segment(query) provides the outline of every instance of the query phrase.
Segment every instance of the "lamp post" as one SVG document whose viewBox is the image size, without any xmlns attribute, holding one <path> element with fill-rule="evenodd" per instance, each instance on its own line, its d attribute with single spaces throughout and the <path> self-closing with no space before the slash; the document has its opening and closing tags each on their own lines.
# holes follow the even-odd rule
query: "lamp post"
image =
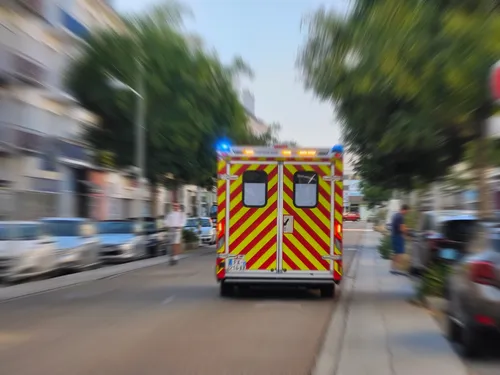
<svg viewBox="0 0 500 375">
<path fill-rule="evenodd" d="M 142 191 L 143 183 L 145 172 L 145 123 L 146 109 L 145 104 L 144 81 L 143 66 L 138 58 L 136 59 L 137 71 L 137 90 L 136 90 L 114 77 L 110 76 L 108 82 L 110 87 L 117 90 L 124 90 L 132 92 L 136 96 L 135 127 L 135 162 L 137 169 L 137 183 L 138 191 Z M 136 201 L 138 216 L 138 223 L 142 231 L 142 217 L 143 215 L 142 198 L 138 193 Z"/>
</svg>

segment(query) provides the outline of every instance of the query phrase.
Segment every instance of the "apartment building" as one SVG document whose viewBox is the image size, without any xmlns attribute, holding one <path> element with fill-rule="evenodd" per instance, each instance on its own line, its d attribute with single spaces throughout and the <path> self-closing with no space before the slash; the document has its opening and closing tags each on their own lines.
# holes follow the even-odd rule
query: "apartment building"
<svg viewBox="0 0 500 375">
<path fill-rule="evenodd" d="M 47 215 L 72 216 L 90 216 L 88 200 L 94 186 L 88 177 L 92 156 L 82 138 L 82 134 L 89 127 L 98 125 L 98 119 L 92 114 L 80 107 L 75 99 L 64 90 L 64 75 L 70 61 L 77 55 L 84 37 L 93 29 L 107 27 L 124 30 L 125 26 L 108 2 L 103 0 L 3 0 L 0 4 L 0 218 L 29 219 Z"/>
</svg>

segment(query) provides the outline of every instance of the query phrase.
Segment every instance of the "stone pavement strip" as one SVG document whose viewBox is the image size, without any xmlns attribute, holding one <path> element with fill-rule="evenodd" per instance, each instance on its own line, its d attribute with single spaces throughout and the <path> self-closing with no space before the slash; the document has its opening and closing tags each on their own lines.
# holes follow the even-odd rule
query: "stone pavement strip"
<svg viewBox="0 0 500 375">
<path fill-rule="evenodd" d="M 168 264 L 169 256 L 163 256 L 154 258 L 141 260 L 122 264 L 113 265 L 96 269 L 49 279 L 0 288 L 0 303 L 19 298 L 25 297 L 31 295 L 43 293 L 76 285 L 117 276 L 143 268 L 154 266 L 163 263 Z M 215 252 L 213 248 L 201 248 L 196 250 L 190 251 L 180 255 L 180 260 L 192 256 L 207 254 Z"/>
<path fill-rule="evenodd" d="M 424 374 L 435 375 L 443 374 L 458 375 L 467 375 L 465 366 L 442 335 L 436 323 L 426 310 L 415 306 L 407 302 L 414 293 L 412 284 L 409 278 L 389 274 L 389 261 L 381 259 L 376 248 L 381 235 L 375 232 L 368 232 L 365 237 L 364 245 L 360 251 L 354 264 L 346 278 L 339 304 L 332 318 L 323 346 L 312 375 L 420 375 Z"/>
</svg>

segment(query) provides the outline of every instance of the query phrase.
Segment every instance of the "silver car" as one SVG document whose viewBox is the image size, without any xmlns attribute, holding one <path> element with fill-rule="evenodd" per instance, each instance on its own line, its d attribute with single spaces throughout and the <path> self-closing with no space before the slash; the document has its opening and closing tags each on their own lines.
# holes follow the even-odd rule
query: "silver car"
<svg viewBox="0 0 500 375">
<path fill-rule="evenodd" d="M 88 219 L 82 218 L 59 218 L 45 218 L 40 220 L 44 225 L 44 230 L 54 238 L 56 242 L 57 260 L 58 269 L 62 271 L 77 271 L 92 268 L 96 268 L 100 266 L 100 249 L 101 245 L 98 236 L 96 235 L 93 222 Z"/>
<path fill-rule="evenodd" d="M 200 219 L 199 217 L 200 233 L 200 239 L 202 243 L 212 245 L 216 243 L 216 229 L 211 219 L 207 217 L 201 217 Z"/>
<path fill-rule="evenodd" d="M 146 249 L 146 237 L 140 229 L 137 223 L 129 220 L 112 220 L 108 221 L 102 221 L 98 223 L 98 234 L 102 245 L 100 257 L 103 262 L 122 262 L 135 260 L 145 258 L 147 254 Z"/>
<path fill-rule="evenodd" d="M 0 222 L 0 277 L 4 283 L 10 283 L 29 278 L 45 275 L 49 275 L 56 270 L 56 253 L 55 242 L 53 238 L 44 233 L 42 224 L 37 222 Z"/>
</svg>

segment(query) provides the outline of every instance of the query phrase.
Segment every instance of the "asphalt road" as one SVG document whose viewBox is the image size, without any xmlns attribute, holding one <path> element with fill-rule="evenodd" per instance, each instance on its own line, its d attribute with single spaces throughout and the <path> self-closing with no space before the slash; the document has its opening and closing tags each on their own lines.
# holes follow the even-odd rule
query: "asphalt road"
<svg viewBox="0 0 500 375">
<path fill-rule="evenodd" d="M 334 300 L 320 299 L 316 291 L 284 290 L 267 290 L 249 291 L 232 299 L 220 299 L 214 276 L 214 253 L 185 259 L 176 267 L 161 265 L 142 269 L 119 276 L 7 302 L 0 304 L 0 374 L 19 375 L 83 375 L 91 374 L 102 375 L 213 374 L 306 375 L 310 371 L 335 304 Z M 344 239 L 345 267 L 350 265 L 357 244 L 363 234 L 364 223 L 348 224 Z"/>
</svg>

